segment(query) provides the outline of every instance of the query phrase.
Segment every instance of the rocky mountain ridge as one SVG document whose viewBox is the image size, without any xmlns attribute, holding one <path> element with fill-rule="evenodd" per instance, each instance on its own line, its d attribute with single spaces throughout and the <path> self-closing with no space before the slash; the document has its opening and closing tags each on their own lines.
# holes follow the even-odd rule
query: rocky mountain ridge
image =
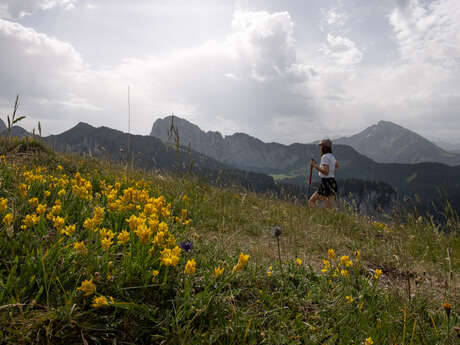
<svg viewBox="0 0 460 345">
<path fill-rule="evenodd" d="M 460 165 L 460 154 L 446 151 L 427 139 L 416 133 L 394 123 L 387 121 L 379 121 L 378 123 L 367 128 L 359 133 L 349 137 L 344 137 L 334 140 L 334 143 L 349 145 L 359 152 L 376 161 L 382 163 L 408 163 L 437 162 L 453 166 Z"/>
</svg>

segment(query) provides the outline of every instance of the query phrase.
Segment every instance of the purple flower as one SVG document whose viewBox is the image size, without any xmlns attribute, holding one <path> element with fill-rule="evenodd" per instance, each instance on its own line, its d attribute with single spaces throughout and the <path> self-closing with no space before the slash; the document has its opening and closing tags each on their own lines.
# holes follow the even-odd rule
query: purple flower
<svg viewBox="0 0 460 345">
<path fill-rule="evenodd" d="M 189 252 L 193 247 L 192 243 L 189 241 L 185 241 L 181 243 L 179 247 L 186 252 Z"/>
</svg>

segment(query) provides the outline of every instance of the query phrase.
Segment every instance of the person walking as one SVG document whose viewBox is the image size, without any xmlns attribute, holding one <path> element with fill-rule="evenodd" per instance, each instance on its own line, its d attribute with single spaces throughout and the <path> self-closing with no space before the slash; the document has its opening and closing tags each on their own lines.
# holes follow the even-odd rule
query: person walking
<svg viewBox="0 0 460 345">
<path fill-rule="evenodd" d="M 312 167 L 319 171 L 317 172 L 321 178 L 321 182 L 318 188 L 308 201 L 309 207 L 315 207 L 319 200 L 324 200 L 327 208 L 332 208 L 334 204 L 334 199 L 337 193 L 337 183 L 335 179 L 335 174 L 339 166 L 335 157 L 332 153 L 332 141 L 329 139 L 324 139 L 319 144 L 320 148 L 321 160 L 319 166 L 313 158 L 310 163 Z"/>
</svg>

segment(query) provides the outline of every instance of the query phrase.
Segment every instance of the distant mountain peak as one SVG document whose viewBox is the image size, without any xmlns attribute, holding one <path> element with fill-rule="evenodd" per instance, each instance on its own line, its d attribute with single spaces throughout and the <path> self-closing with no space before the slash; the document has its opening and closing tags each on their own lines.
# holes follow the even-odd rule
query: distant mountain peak
<svg viewBox="0 0 460 345">
<path fill-rule="evenodd" d="M 431 162 L 437 162 L 452 165 L 456 165 L 460 164 L 460 155 L 445 151 L 430 141 L 418 134 L 395 123 L 388 121 L 382 120 L 377 123 L 352 136 L 339 138 L 334 142 L 351 146 L 357 151 L 380 163 L 408 163 Z"/>
</svg>

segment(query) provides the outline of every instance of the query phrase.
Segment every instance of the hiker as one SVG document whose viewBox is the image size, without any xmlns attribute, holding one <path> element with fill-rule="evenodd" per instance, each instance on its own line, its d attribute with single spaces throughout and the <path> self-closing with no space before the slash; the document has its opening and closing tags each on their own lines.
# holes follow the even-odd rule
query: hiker
<svg viewBox="0 0 460 345">
<path fill-rule="evenodd" d="M 318 201 L 325 199 L 326 207 L 332 208 L 334 204 L 334 199 L 337 193 L 337 184 L 335 178 L 335 173 L 339 167 L 335 157 L 332 153 L 332 141 L 329 139 L 323 139 L 319 145 L 320 147 L 321 161 L 319 166 L 313 158 L 310 163 L 313 168 L 317 169 L 321 178 L 321 182 L 317 190 L 308 201 L 310 207 L 315 207 Z"/>
</svg>

